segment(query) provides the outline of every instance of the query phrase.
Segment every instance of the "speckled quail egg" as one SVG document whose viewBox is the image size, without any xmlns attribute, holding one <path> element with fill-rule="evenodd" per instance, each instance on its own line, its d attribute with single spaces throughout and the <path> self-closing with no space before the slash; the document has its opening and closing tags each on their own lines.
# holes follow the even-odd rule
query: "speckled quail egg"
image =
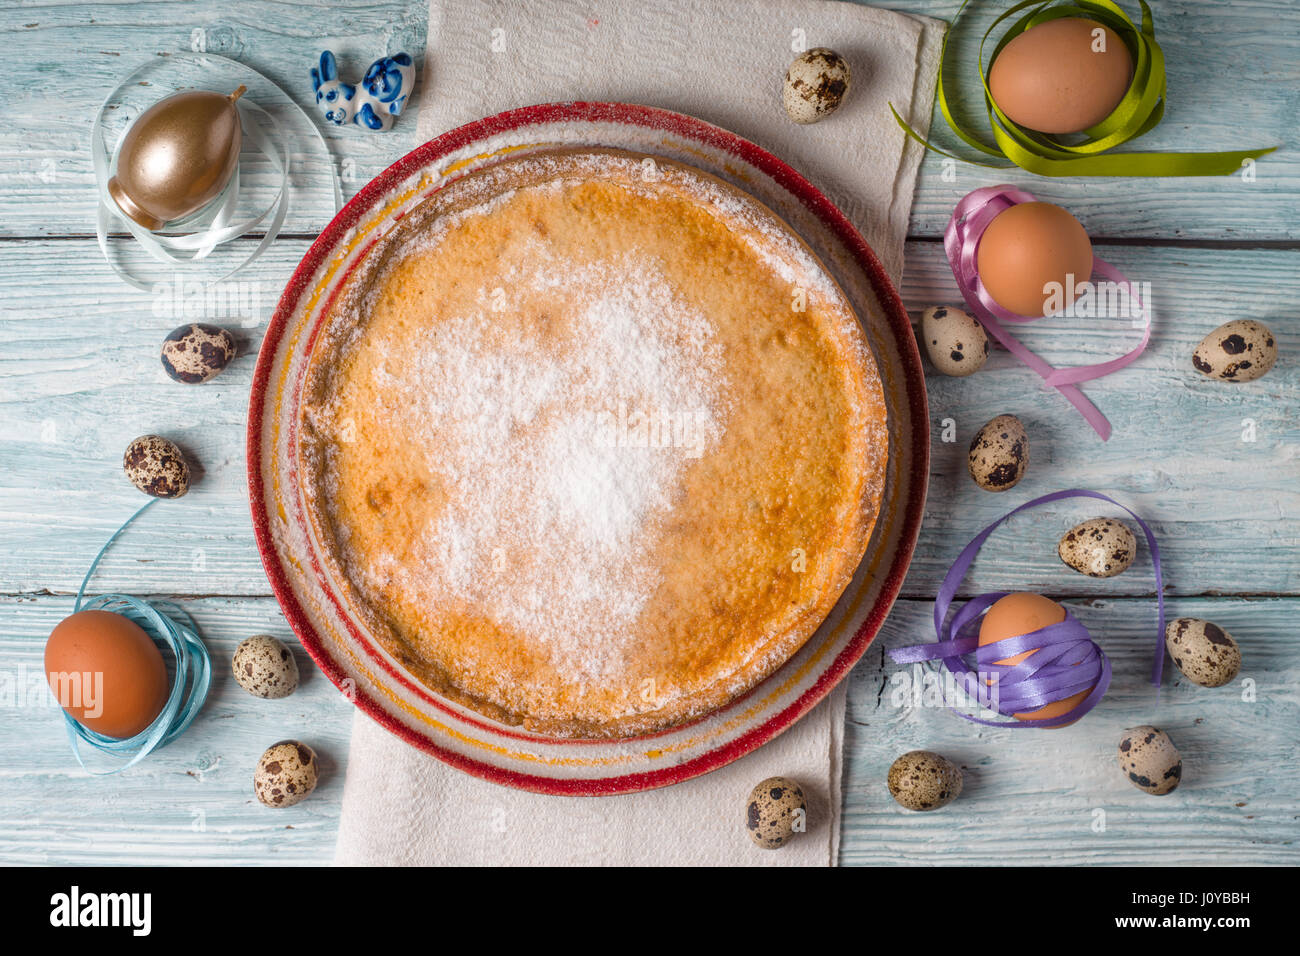
<svg viewBox="0 0 1300 956">
<path fill-rule="evenodd" d="M 1166 647 L 1175 664 L 1183 674 L 1196 684 L 1206 687 L 1220 687 L 1232 681 L 1238 674 L 1241 664 L 1240 647 L 1232 636 L 1212 622 L 1191 618 L 1179 618 L 1168 623 L 1166 630 Z"/>
<path fill-rule="evenodd" d="M 1130 528 L 1118 520 L 1107 518 L 1094 518 L 1078 524 L 1065 533 L 1058 545 L 1058 554 L 1066 565 L 1078 572 L 1092 577 L 1107 578 L 1120 574 L 1132 564 L 1137 550 L 1137 537 Z"/>
<path fill-rule="evenodd" d="M 783 88 L 783 105 L 788 115 L 794 122 L 804 125 L 815 123 L 823 119 L 839 108 L 848 92 L 851 84 L 851 72 L 847 61 L 837 53 L 827 48 L 814 48 L 801 53 L 791 64 L 785 76 Z"/>
<path fill-rule="evenodd" d="M 790 778 L 777 776 L 766 779 L 755 786 L 748 798 L 746 806 L 746 828 L 753 842 L 763 849 L 775 849 L 786 845 L 796 834 L 805 830 L 807 821 L 807 806 L 804 794 L 799 784 Z"/>
<path fill-rule="evenodd" d="M 254 790 L 259 800 L 268 807 L 279 808 L 291 806 L 305 799 L 315 788 L 318 782 L 318 761 L 315 752 L 307 745 L 297 741 L 287 740 L 275 743 L 265 751 L 259 760 L 254 775 Z"/>
<path fill-rule="evenodd" d="M 992 419 L 979 430 L 971 442 L 968 455 L 968 467 L 972 478 L 984 490 L 999 492 L 1012 488 L 1024 477 L 1029 461 L 1029 441 L 1025 428 L 1015 416 L 1004 414 Z"/>
<path fill-rule="evenodd" d="M 960 768 L 943 756 L 929 751 L 917 750 L 902 754 L 890 767 L 887 780 L 888 789 L 897 803 L 910 810 L 925 811 L 941 808 L 954 800 L 962 792 L 963 776 Z"/>
<path fill-rule="evenodd" d="M 925 309 L 921 323 L 921 334 L 925 349 L 935 369 L 943 374 L 956 377 L 968 376 L 983 367 L 989 353 L 989 343 L 985 331 L 978 321 L 962 310 L 941 306 Z"/>
<path fill-rule="evenodd" d="M 236 681 L 247 691 L 255 696 L 266 699 L 277 699 L 289 696 L 298 687 L 299 675 L 297 664 L 291 651 L 283 642 L 269 635 L 255 635 L 244 640 L 237 648 L 233 656 L 233 671 Z"/>
<path fill-rule="evenodd" d="M 128 446 L 123 456 L 123 468 L 128 478 L 139 490 L 154 497 L 171 499 L 181 497 L 189 490 L 190 478 L 190 469 L 183 453 L 175 443 L 156 435 L 146 435 L 134 439 Z"/>
<path fill-rule="evenodd" d="M 226 329 L 206 323 L 192 323 L 179 327 L 168 334 L 161 347 L 161 363 L 167 375 L 176 381 L 188 384 L 196 384 L 206 382 L 223 370 L 236 354 L 236 343 L 233 335 Z"/>
<path fill-rule="evenodd" d="M 1238 319 L 1222 325 L 1207 335 L 1197 346 L 1191 361 L 1197 370 L 1210 377 L 1231 382 L 1248 382 L 1259 378 L 1271 370 L 1277 359 L 1276 339 L 1268 327 L 1254 320 Z"/>
<path fill-rule="evenodd" d="M 1166 795 L 1179 785 L 1182 774 L 1182 761 L 1178 751 L 1168 734 L 1150 725 L 1145 725 L 1125 730 L 1118 748 L 1118 764 L 1133 785 L 1146 792 L 1155 795 Z"/>
</svg>

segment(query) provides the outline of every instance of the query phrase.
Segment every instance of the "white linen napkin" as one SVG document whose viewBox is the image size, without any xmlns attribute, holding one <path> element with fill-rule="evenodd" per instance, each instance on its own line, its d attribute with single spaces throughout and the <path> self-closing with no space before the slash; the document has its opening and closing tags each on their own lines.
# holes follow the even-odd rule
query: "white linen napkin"
<svg viewBox="0 0 1300 956">
<path fill-rule="evenodd" d="M 610 797 L 567 797 L 526 793 L 472 777 L 418 751 L 359 712 L 354 720 L 335 861 L 338 865 L 702 865 L 830 865 L 838 856 L 842 737 L 846 691 L 843 683 L 812 712 L 766 746 L 717 771 L 660 790 Z M 763 850 L 752 843 L 745 829 L 747 795 L 758 782 L 772 776 L 788 776 L 800 782 L 808 802 L 807 831 L 779 850 Z"/>
<path fill-rule="evenodd" d="M 584 99 L 638 103 L 689 114 L 742 135 L 788 162 L 828 196 L 859 228 L 896 284 L 901 276 L 902 258 L 921 146 L 905 137 L 888 111 L 889 102 L 921 133 L 928 130 L 944 22 L 832 0 L 512 0 L 431 0 L 427 51 L 420 98 L 419 132 L 428 138 L 483 116 L 536 103 Z M 852 87 L 839 111 L 818 124 L 803 127 L 788 120 L 781 103 L 783 78 L 796 50 L 822 46 L 835 49 L 850 62 Z"/>
<path fill-rule="evenodd" d="M 901 277 L 903 250 L 921 148 L 899 130 L 885 104 L 891 103 L 922 133 L 928 126 L 944 23 L 933 20 L 827 0 L 529 0 L 431 0 L 428 44 L 418 127 L 428 137 L 483 116 L 534 103 L 579 99 L 632 102 L 684 112 L 736 132 L 786 160 L 827 194 L 860 229 L 896 284 Z M 354 721 L 335 861 L 338 865 L 525 865 L 529 864 L 756 865 L 834 865 L 838 856 L 844 683 L 822 705 L 762 749 L 710 774 L 660 790 L 614 797 L 580 798 L 535 795 L 497 786 L 452 769 L 389 734 L 358 711 Z M 837 114 L 814 126 L 797 126 L 781 108 L 782 77 L 796 49 L 828 46 L 846 56 L 854 72 L 850 94 Z M 779 851 L 763 851 L 750 843 L 743 826 L 745 799 L 756 782 L 778 774 L 799 780 L 809 800 L 809 831 Z"/>
</svg>

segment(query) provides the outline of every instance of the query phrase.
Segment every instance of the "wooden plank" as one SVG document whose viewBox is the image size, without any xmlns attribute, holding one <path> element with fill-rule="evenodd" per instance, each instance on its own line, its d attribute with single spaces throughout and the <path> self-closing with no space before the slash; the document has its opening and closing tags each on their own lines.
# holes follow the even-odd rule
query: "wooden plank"
<svg viewBox="0 0 1300 956">
<path fill-rule="evenodd" d="M 0 284 L 12 283 L 34 255 L 42 264 L 23 292 L 5 302 L 0 327 L 0 458 L 4 463 L 0 503 L 0 531 L 7 545 L 0 569 L 4 591 L 73 591 L 100 545 L 145 499 L 124 479 L 119 461 L 122 451 L 136 434 L 161 433 L 178 442 L 202 471 L 187 497 L 162 504 L 121 542 L 96 582 L 102 589 L 193 594 L 269 594 L 253 540 L 247 499 L 243 444 L 250 381 L 262 332 L 281 290 L 308 244 L 290 239 L 279 242 L 221 298 L 206 299 L 196 290 L 169 286 L 154 294 L 134 291 L 111 274 L 92 241 L 80 241 L 0 243 L 0 261 L 10 265 Z M 166 377 L 157 354 L 163 338 L 174 326 L 199 319 L 229 327 L 240 340 L 240 354 L 218 378 L 202 386 L 182 386 Z"/>
<path fill-rule="evenodd" d="M 926 521 L 908 582 L 908 594 L 930 593 L 966 542 L 1007 510 L 1035 496 L 1067 488 L 1087 488 L 1118 498 L 1152 523 L 1161 547 L 1167 581 L 1174 593 L 1295 593 L 1300 583 L 1300 460 L 1300 426 L 1292 413 L 1300 390 L 1300 372 L 1293 357 L 1300 342 L 1289 288 L 1300 259 L 1293 251 L 1256 252 L 1100 246 L 1097 253 L 1139 282 L 1150 283 L 1155 315 L 1151 347 L 1133 366 L 1082 387 L 1115 426 L 1110 442 L 1102 443 L 1074 408 L 1007 352 L 997 348 L 982 371 L 961 380 L 936 374 L 926 361 L 932 439 L 931 477 Z M 1094 582 L 1064 569 L 1054 554 L 1056 540 L 1075 522 L 1099 514 L 1121 515 L 1104 504 L 1083 501 L 1052 504 L 1016 518 L 1017 530 L 998 533 L 977 561 L 967 587 L 980 591 L 1018 587 L 1074 594 L 1110 595 L 1154 590 L 1148 559 L 1115 580 Z M 1279 340 L 1282 356 L 1274 370 L 1253 384 L 1233 385 L 1205 378 L 1190 366 L 1193 347 L 1214 327 L 1234 317 L 1268 322 Z M 1020 339 L 1057 367 L 1085 365 L 1120 356 L 1138 343 L 1141 335 L 1126 320 L 1046 320 L 1017 330 Z M 983 423 L 1004 411 L 1020 416 L 1030 434 L 1031 462 L 1026 477 L 1012 491 L 996 494 L 981 491 L 969 478 L 965 461 L 969 440 Z M 910 243 L 901 294 L 916 321 L 927 305 L 961 302 L 938 243 Z M 1028 551 L 1012 543 L 1018 540 L 1033 542 Z"/>
<path fill-rule="evenodd" d="M 1104 247 L 1100 253 L 1153 288 L 1158 318 L 1152 348 L 1136 365 L 1084 388 L 1114 421 L 1116 435 L 1104 446 L 1069 405 L 1005 353 L 995 352 L 985 370 L 965 380 L 929 375 L 933 464 L 926 524 L 905 590 L 910 596 L 929 596 L 966 540 L 1012 506 L 1049 491 L 1082 486 L 1116 496 L 1155 522 L 1172 593 L 1298 593 L 1300 586 L 1295 555 L 1300 539 L 1300 428 L 1291 412 L 1300 394 L 1299 341 L 1293 303 L 1300 298 L 1300 252 Z M 270 311 L 306 242 L 285 239 L 241 278 L 252 315 L 207 309 L 194 316 L 234 327 L 245 341 L 240 357 L 207 386 L 180 386 L 165 378 L 156 355 L 163 335 L 186 317 L 172 289 L 153 295 L 132 291 L 111 275 L 90 240 L 0 243 L 0 531 L 7 545 L 0 557 L 0 589 L 12 592 L 74 592 L 99 545 L 145 500 L 120 474 L 121 451 L 135 435 L 157 431 L 178 441 L 204 468 L 189 497 L 160 505 L 120 542 L 96 579 L 96 588 L 156 593 L 265 594 L 269 592 L 254 545 L 246 500 L 243 444 L 247 397 L 256 346 Z M 1066 570 L 1055 557 L 1054 542 L 1071 524 L 1105 509 L 1067 502 L 1024 515 L 1013 530 L 997 536 L 976 565 L 967 589 L 1026 587 L 1062 594 L 1147 594 L 1154 584 L 1146 557 L 1120 578 L 1095 582 Z M 1235 316 L 1270 321 L 1282 347 L 1279 366 L 1257 383 L 1235 386 L 1204 379 L 1189 366 L 1193 345 L 1213 326 Z M 999 496 L 979 490 L 965 473 L 965 445 L 982 423 L 1001 411 L 1021 415 L 1031 433 L 1031 468 L 1020 486 Z M 1060 365 L 1090 362 L 1121 354 L 1139 338 L 1125 323 L 1099 320 L 1025 331 L 1024 340 Z M 926 305 L 955 300 L 955 288 L 937 243 L 917 242 L 909 245 L 903 295 L 916 317 Z M 1245 420 L 1254 421 L 1254 441 L 1243 441 Z M 954 441 L 944 442 L 945 420 L 951 420 Z"/>
<path fill-rule="evenodd" d="M 168 0 L 157 3 L 108 2 L 93 5 L 29 4 L 0 7 L 0 46 L 23 50 L 25 61 L 42 63 L 42 82 L 17 84 L 9 95 L 10 117 L 0 135 L 0 236 L 50 236 L 94 233 L 95 186 L 89 143 L 90 124 L 110 91 L 139 65 L 181 51 L 201 51 L 236 60 L 268 76 L 316 122 L 318 118 L 308 71 L 326 47 L 335 51 L 346 79 L 357 78 L 378 56 L 405 51 L 417 59 L 417 72 L 423 70 L 428 14 L 427 0 L 378 0 L 346 5 L 304 5 L 270 0 L 245 0 L 236 6 Z M 415 132 L 421 85 L 418 79 L 410 113 L 385 134 L 374 134 L 357 127 L 335 128 L 318 121 L 334 155 L 347 197 L 422 140 Z M 327 168 L 317 160 L 320 147 L 302 130 L 289 146 L 295 157 L 294 189 L 285 232 L 315 234 L 333 215 Z"/>
<path fill-rule="evenodd" d="M 1300 718 L 1292 621 L 1300 608 L 1296 599 L 1218 599 L 1177 599 L 1170 612 L 1211 618 L 1230 630 L 1244 647 L 1243 677 L 1255 681 L 1257 701 L 1244 702 L 1240 683 L 1218 690 L 1197 689 L 1171 671 L 1158 700 L 1145 678 L 1151 662 L 1154 611 L 1148 601 L 1094 600 L 1070 604 L 1111 655 L 1117 671 L 1112 689 L 1098 710 L 1074 727 L 1052 732 L 984 730 L 939 709 L 913 706 L 895 674 L 905 673 L 873 648 L 851 676 L 845 753 L 843 863 L 1294 863 L 1300 783 L 1289 732 Z M 212 695 L 201 717 L 184 737 L 122 775 L 92 779 L 77 767 L 41 676 L 43 638 L 72 607 L 67 597 L 0 598 L 0 747 L 5 785 L 0 791 L 0 863 L 198 864 L 325 863 L 333 856 L 352 709 L 298 648 L 303 685 L 283 701 L 259 701 L 241 690 L 227 672 L 229 656 L 241 638 L 264 631 L 294 642 L 270 598 L 181 599 L 197 620 L 216 664 Z M 915 747 L 938 750 L 966 766 L 966 790 L 958 802 L 934 814 L 911 814 L 893 804 L 882 782 L 890 761 Z M 1165 728 L 1180 746 L 1186 765 L 1185 783 L 1170 797 L 1152 798 L 1132 788 L 1114 766 L 1112 749 L 1124 727 L 1149 721 Z M 251 769 L 264 746 L 286 737 L 302 739 L 317 749 L 326 772 L 317 794 L 297 807 L 271 812 L 251 794 Z M 928 601 L 902 601 L 887 619 L 880 648 L 927 640 Z M 1106 832 L 1092 831 L 1098 809 L 1105 812 Z"/>
<path fill-rule="evenodd" d="M 1300 817 L 1300 779 L 1293 758 L 1293 729 L 1300 720 L 1300 661 L 1295 652 L 1296 600 L 1179 599 L 1170 606 L 1173 614 L 1211 618 L 1239 639 L 1244 667 L 1236 683 L 1211 690 L 1191 684 L 1169 665 L 1160 694 L 1149 683 L 1156 615 L 1150 601 L 1098 599 L 1069 604 L 1112 658 L 1115 676 L 1108 694 L 1094 711 L 1071 727 L 1048 731 L 989 729 L 964 721 L 928 697 L 920 707 L 912 699 L 911 670 L 884 662 L 884 649 L 933 639 L 928 603 L 902 602 L 894 608 L 879 639 L 851 675 L 847 717 L 841 862 L 846 865 L 953 864 L 1259 865 L 1300 863 L 1296 822 Z M 964 767 L 964 794 L 948 807 L 922 814 L 895 805 L 885 784 L 888 767 L 898 756 L 914 748 L 940 752 Z M 1184 778 L 1174 793 L 1156 798 L 1134 788 L 1116 766 L 1116 748 L 1125 727 L 1153 723 L 1170 734 L 1184 758 Z M 1252 682 L 1256 699 L 1249 699 L 1246 681 Z"/>
<path fill-rule="evenodd" d="M 106 3 L 93 6 L 33 5 L 0 8 L 0 42 L 43 64 L 42 83 L 19 85 L 11 94 L 8 121 L 0 132 L 0 237 L 85 234 L 93 229 L 93 179 L 87 145 L 88 125 L 107 92 L 140 62 L 194 46 L 238 60 L 270 76 L 303 107 L 314 108 L 306 72 L 324 46 L 335 48 L 350 71 L 360 70 L 378 54 L 404 49 L 423 60 L 428 11 L 424 0 L 392 0 L 314 8 L 308 16 L 298 4 L 252 0 L 233 10 L 169 0 L 150 4 Z M 997 171 L 964 164 L 948 167 L 933 154 L 923 164 L 912 215 L 913 235 L 939 236 L 957 198 L 975 187 L 1003 181 L 1019 183 L 1074 210 L 1094 236 L 1258 240 L 1300 240 L 1300 177 L 1293 91 L 1298 77 L 1293 39 L 1300 27 L 1300 9 L 1288 0 L 1261 0 L 1215 5 L 1186 0 L 1163 0 L 1155 9 L 1157 34 L 1168 58 L 1169 108 L 1162 126 L 1139 143 L 1143 149 L 1210 149 L 1280 145 L 1283 149 L 1259 162 L 1254 184 L 1240 178 L 1152 180 L 1045 180 L 1014 171 Z M 381 136 L 347 128 L 326 132 L 350 194 L 419 142 L 411 116 Z M 297 182 L 309 187 L 296 197 L 287 230 L 314 234 L 331 216 L 322 170 L 314 166 Z M 977 4 L 954 54 L 960 63 L 973 63 L 972 46 L 997 4 Z M 892 0 L 890 7 L 952 20 L 958 0 Z M 788 44 L 788 35 L 770 41 Z"/>
<path fill-rule="evenodd" d="M 1158 700 L 1143 682 L 1153 643 L 1149 594 L 1153 582 L 1147 561 L 1108 583 L 1086 580 L 1058 564 L 1053 543 L 1067 525 L 1097 510 L 1070 504 L 1030 514 L 992 541 L 963 590 L 1027 588 L 1066 598 L 1113 655 L 1117 678 L 1104 704 L 1076 727 L 1054 732 L 988 730 L 896 700 L 878 648 L 851 675 L 842 862 L 1296 863 L 1297 782 L 1288 730 L 1298 722 L 1292 598 L 1193 597 L 1226 593 L 1297 595 L 1297 400 L 1296 251 L 1101 247 L 1099 252 L 1154 289 L 1157 337 L 1138 365 L 1085 389 L 1116 423 L 1116 438 L 1103 447 L 1067 405 L 1001 352 L 972 379 L 929 378 L 934 459 L 927 519 L 905 593 L 886 623 L 882 647 L 928 640 L 929 597 L 960 546 L 996 515 L 1036 494 L 1076 484 L 1114 494 L 1153 519 L 1166 557 L 1172 612 L 1215 619 L 1240 639 L 1259 699 L 1243 701 L 1241 684 L 1210 692 L 1169 676 Z M 256 631 L 289 636 L 255 554 L 244 491 L 243 425 L 254 354 L 271 307 L 307 243 L 286 238 L 226 292 L 189 315 L 174 289 L 138 294 L 114 279 L 91 241 L 0 242 L 0 593 L 0 749 L 7 784 L 0 796 L 0 861 L 8 863 L 326 863 L 332 857 L 352 709 L 303 655 L 304 687 L 285 702 L 256 701 L 237 687 L 224 668 L 237 641 Z M 428 17 L 425 0 L 384 0 L 330 9 L 254 0 L 234 10 L 169 0 L 154 4 L 38 5 L 0 9 L 0 40 L 47 65 L 43 83 L 16 87 L 0 146 L 0 237 L 84 235 L 93 229 L 87 125 L 105 92 L 140 61 L 201 45 L 266 73 L 310 110 L 307 68 L 327 45 L 352 69 L 402 48 L 422 59 Z M 982 184 L 1013 181 L 1074 210 L 1095 237 L 1293 242 L 1300 238 L 1300 161 L 1295 160 L 1293 43 L 1300 12 L 1289 0 L 1254 0 L 1229 6 L 1166 0 L 1155 6 L 1157 32 L 1169 60 L 1170 114 L 1141 148 L 1212 148 L 1280 143 L 1285 149 L 1259 163 L 1256 180 L 1048 180 L 925 159 L 913 210 L 912 233 L 937 238 L 959 196 Z M 175 437 L 204 467 L 191 497 L 159 506 L 111 555 L 93 589 L 185 595 L 219 666 L 204 716 L 184 738 L 125 775 L 94 780 L 77 769 L 40 679 L 42 639 L 63 615 L 94 551 L 143 499 L 121 477 L 118 458 L 128 439 L 149 430 Z M 1213 326 L 1240 315 L 1269 321 L 1283 346 L 1279 368 L 1254 386 L 1228 387 L 1199 378 L 1187 365 L 1192 345 Z M 979 491 L 964 474 L 964 444 L 982 421 L 1003 410 L 1018 413 L 1030 428 L 1034 462 L 1023 485 L 1001 497 Z M 243 353 L 223 376 L 201 389 L 176 386 L 161 374 L 155 349 L 168 329 L 195 318 L 237 328 Z M 882 782 L 890 760 L 912 746 L 939 749 L 968 767 L 965 796 L 937 814 L 910 815 L 891 803 Z M 299 808 L 265 810 L 251 796 L 251 768 L 263 746 L 289 735 L 313 744 L 327 769 L 320 791 Z M 1170 798 L 1147 798 L 1120 778 L 1110 749 L 1125 725 L 1158 722 L 1181 744 L 1187 780 Z M 349 195 L 418 142 L 411 116 L 387 135 L 326 131 Z M 1025 340 L 1060 365 L 1100 360 L 1122 352 L 1137 334 L 1112 322 L 1027 330 Z M 956 296 L 936 242 L 910 243 L 903 295 L 913 313 Z M 300 168 L 289 231 L 313 235 L 331 215 L 320 164 Z M 952 19 L 958 0 L 891 0 L 891 7 Z M 956 441 L 943 442 L 944 419 L 952 419 Z"/>
<path fill-rule="evenodd" d="M 0 775 L 0 864 L 322 864 L 333 857 L 353 708 L 316 668 L 291 635 L 272 598 L 182 600 L 195 618 L 213 659 L 213 686 L 204 711 L 184 736 L 120 775 L 93 777 L 79 768 L 69 748 L 63 720 L 42 675 L 43 642 L 53 626 L 73 609 L 70 598 L 0 598 Z M 316 749 L 324 772 L 315 795 L 295 807 L 273 810 L 260 805 L 252 791 L 252 773 L 259 755 L 271 744 L 286 738 L 300 739 Z M 297 693 L 276 702 L 254 698 L 236 684 L 230 672 L 230 658 L 240 640 L 255 633 L 273 633 L 294 647 L 303 681 Z"/>
</svg>

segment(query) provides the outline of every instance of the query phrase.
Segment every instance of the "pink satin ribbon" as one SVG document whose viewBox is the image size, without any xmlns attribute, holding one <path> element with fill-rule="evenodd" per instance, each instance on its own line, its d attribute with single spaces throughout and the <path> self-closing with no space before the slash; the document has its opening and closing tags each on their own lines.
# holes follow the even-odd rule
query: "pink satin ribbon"
<svg viewBox="0 0 1300 956">
<path fill-rule="evenodd" d="M 998 342 L 1041 377 L 1048 386 L 1056 388 L 1084 417 L 1103 440 L 1110 438 L 1111 425 L 1104 415 L 1075 385 L 1115 372 L 1136 360 L 1148 345 L 1151 324 L 1148 316 L 1140 345 L 1119 358 L 1091 365 L 1057 369 L 1028 349 L 1007 331 L 1001 323 L 1028 323 L 1042 318 L 1016 314 L 998 305 L 984 287 L 978 275 L 977 254 L 980 240 L 989 223 L 1004 210 L 1019 203 L 1037 201 L 1033 194 L 1009 185 L 980 188 L 965 196 L 956 206 L 945 231 L 944 241 L 945 251 L 959 288 L 972 314 Z M 1093 275 L 1100 275 L 1126 290 L 1131 300 L 1143 308 L 1133 284 L 1118 269 L 1094 256 Z"/>
</svg>

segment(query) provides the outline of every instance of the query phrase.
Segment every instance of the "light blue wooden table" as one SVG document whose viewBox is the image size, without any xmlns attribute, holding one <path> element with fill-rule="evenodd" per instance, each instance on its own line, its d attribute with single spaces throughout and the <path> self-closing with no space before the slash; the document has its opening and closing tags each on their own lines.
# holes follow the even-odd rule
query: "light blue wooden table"
<svg viewBox="0 0 1300 956">
<path fill-rule="evenodd" d="M 1000 352 L 973 378 L 929 380 L 935 442 L 927 519 L 902 599 L 850 681 L 842 863 L 1299 863 L 1300 642 L 1295 621 L 1300 610 L 1300 164 L 1295 119 L 1300 113 L 1300 9 L 1290 0 L 1158 0 L 1152 4 L 1169 65 L 1170 109 L 1150 148 L 1282 145 L 1258 165 L 1256 180 L 1049 181 L 926 160 L 915 199 L 902 295 L 911 312 L 956 298 L 938 240 L 955 199 L 977 186 L 1011 180 L 1075 211 L 1103 256 L 1153 287 L 1157 321 L 1150 351 L 1135 365 L 1086 389 L 1115 424 L 1115 437 L 1103 447 L 1068 406 Z M 257 344 L 281 287 L 330 212 L 325 198 L 295 207 L 287 234 L 243 278 L 256 296 L 244 315 L 217 318 L 245 337 L 242 356 L 211 385 L 184 389 L 163 378 L 156 348 L 177 320 L 113 277 L 95 248 L 88 124 L 103 95 L 142 60 L 200 46 L 267 73 L 306 106 L 305 70 L 324 46 L 359 65 L 384 51 L 424 51 L 428 17 L 424 0 L 382 0 L 316 8 L 264 0 L 7 5 L 0 9 L 0 69 L 7 107 L 0 131 L 0 644 L 0 861 L 11 863 L 324 863 L 332 857 L 352 709 L 302 654 L 303 689 L 283 702 L 256 702 L 231 681 L 224 664 L 240 639 L 260 631 L 291 638 L 258 562 L 246 505 L 243 442 L 247 395 Z M 1098 635 L 1115 662 L 1116 681 L 1102 706 L 1077 726 L 1052 733 L 981 730 L 944 712 L 899 702 L 883 649 L 928 638 L 929 601 L 948 564 L 979 527 L 1028 497 L 1076 485 L 1119 497 L 1152 521 L 1165 553 L 1170 613 L 1211 618 L 1238 637 L 1246 660 L 1239 682 L 1211 692 L 1169 673 L 1159 699 L 1146 681 L 1153 635 L 1153 580 L 1147 557 L 1114 581 L 1090 581 L 1063 568 L 1053 553 L 1058 534 L 1094 509 L 1069 505 L 1031 513 L 985 550 L 964 590 L 1032 589 L 1064 599 Z M 92 780 L 77 768 L 41 681 L 42 639 L 66 613 L 93 553 L 141 500 L 120 474 L 121 450 L 138 433 L 168 434 L 203 463 L 204 476 L 190 496 L 147 521 L 114 551 L 95 588 L 179 599 L 195 614 L 219 670 L 205 714 L 184 738 L 123 776 Z M 1229 388 L 1192 371 L 1190 351 L 1205 331 L 1238 316 L 1267 321 L 1281 342 L 1280 365 L 1259 383 Z M 1034 461 L 1024 483 L 1001 497 L 979 491 L 965 474 L 964 443 L 982 422 L 1002 411 L 1018 414 L 1031 431 Z M 942 813 L 910 815 L 893 805 L 883 785 L 889 762 L 914 746 L 940 750 L 966 767 L 966 794 Z M 267 812 L 251 795 L 251 766 L 267 743 L 293 735 L 314 745 L 327 767 L 319 793 L 291 811 Z M 1132 789 L 1113 766 L 1121 728 L 1148 721 L 1168 729 L 1183 750 L 1186 782 L 1159 800 Z M 385 137 L 330 132 L 348 195 L 418 141 L 410 118 Z M 1056 364 L 1078 364 L 1118 354 L 1110 330 L 1079 325 L 1029 330 L 1024 338 Z M 957 0 L 894 0 L 893 7 L 951 19 Z M 942 442 L 943 420 L 952 418 L 959 440 Z"/>
</svg>

